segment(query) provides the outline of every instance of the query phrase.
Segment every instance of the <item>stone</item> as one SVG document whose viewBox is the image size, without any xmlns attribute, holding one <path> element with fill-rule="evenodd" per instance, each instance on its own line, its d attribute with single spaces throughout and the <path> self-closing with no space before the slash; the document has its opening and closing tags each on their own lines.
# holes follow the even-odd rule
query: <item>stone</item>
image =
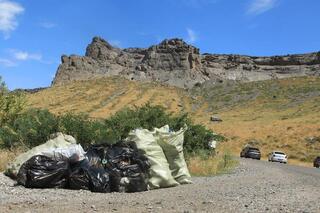
<svg viewBox="0 0 320 213">
<path fill-rule="evenodd" d="M 320 144 L 320 137 L 313 136 L 309 137 L 305 138 L 305 139 L 309 144 L 313 144 L 319 142 Z"/>
<path fill-rule="evenodd" d="M 211 116 L 210 119 L 212 122 L 222 122 L 223 121 L 220 117 L 216 116 Z"/>
<path fill-rule="evenodd" d="M 95 205 L 91 205 L 91 209 L 94 211 L 98 211 L 97 210 Z"/>
<path fill-rule="evenodd" d="M 241 55 L 213 54 L 201 54 L 198 48 L 188 44 L 181 39 L 176 38 L 172 39 L 166 39 L 159 44 L 146 48 L 133 48 L 121 49 L 113 46 L 105 40 L 99 37 L 94 37 L 86 49 L 85 56 L 70 55 L 70 56 L 63 55 L 52 85 L 63 85 L 75 81 L 93 79 L 118 75 L 131 80 L 148 82 L 155 81 L 169 85 L 188 89 L 202 84 L 205 82 L 221 82 L 227 80 L 245 82 L 294 77 L 303 76 L 320 76 L 320 52 L 304 54 L 264 57 L 245 56 Z"/>
</svg>

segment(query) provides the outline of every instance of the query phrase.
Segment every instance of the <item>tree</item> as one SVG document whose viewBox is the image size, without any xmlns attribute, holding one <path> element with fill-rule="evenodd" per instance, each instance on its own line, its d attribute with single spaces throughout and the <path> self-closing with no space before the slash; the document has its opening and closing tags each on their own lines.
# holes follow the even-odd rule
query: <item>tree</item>
<svg viewBox="0 0 320 213">
<path fill-rule="evenodd" d="M 25 105 L 25 97 L 23 93 L 19 92 L 10 92 L 7 87 L 1 76 L 0 77 L 0 127 L 4 126 L 5 125 L 14 121 L 23 110 Z"/>
</svg>

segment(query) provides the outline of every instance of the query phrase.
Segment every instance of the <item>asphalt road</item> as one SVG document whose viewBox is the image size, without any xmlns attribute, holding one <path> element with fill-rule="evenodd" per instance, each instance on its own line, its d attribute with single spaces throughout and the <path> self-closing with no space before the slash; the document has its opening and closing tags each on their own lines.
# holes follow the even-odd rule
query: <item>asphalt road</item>
<svg viewBox="0 0 320 213">
<path fill-rule="evenodd" d="M 317 213 L 320 212 L 320 169 L 302 167 L 248 159 L 240 159 L 240 166 L 229 174 L 221 175 L 213 177 L 197 177 L 193 178 L 193 184 L 170 188 L 130 194 L 113 193 L 105 194 L 93 193 L 86 191 L 78 191 L 55 189 L 26 189 L 22 187 L 14 187 L 12 181 L 0 173 L 0 212 L 313 212 Z"/>
</svg>

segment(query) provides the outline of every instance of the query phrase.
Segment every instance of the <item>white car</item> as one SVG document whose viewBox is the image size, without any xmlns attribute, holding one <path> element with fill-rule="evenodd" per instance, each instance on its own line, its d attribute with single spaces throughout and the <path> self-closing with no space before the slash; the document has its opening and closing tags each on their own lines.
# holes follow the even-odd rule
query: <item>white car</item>
<svg viewBox="0 0 320 213">
<path fill-rule="evenodd" d="M 285 163 L 285 165 L 288 161 L 288 158 L 286 154 L 280 151 L 275 151 L 271 152 L 268 156 L 268 161 L 275 162 Z"/>
</svg>

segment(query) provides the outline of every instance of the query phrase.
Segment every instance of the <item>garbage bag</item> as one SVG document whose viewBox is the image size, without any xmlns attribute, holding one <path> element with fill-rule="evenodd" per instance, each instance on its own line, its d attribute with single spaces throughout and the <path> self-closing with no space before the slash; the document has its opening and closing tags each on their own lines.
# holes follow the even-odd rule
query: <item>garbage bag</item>
<svg viewBox="0 0 320 213">
<path fill-rule="evenodd" d="M 129 133 L 127 140 L 135 142 L 136 146 L 148 159 L 150 163 L 150 168 L 148 172 L 148 188 L 151 189 L 163 188 L 168 187 L 172 187 L 180 184 L 173 178 L 170 170 L 168 162 L 162 149 L 157 142 L 158 138 L 155 136 L 155 132 L 152 132 L 146 129 L 135 129 Z"/>
<path fill-rule="evenodd" d="M 109 145 L 103 144 L 99 145 L 91 145 L 87 151 L 85 155 L 85 156 L 89 163 L 89 165 L 98 168 L 105 168 L 105 166 L 107 162 L 107 157 L 106 153 Z"/>
<path fill-rule="evenodd" d="M 191 178 L 184 156 L 183 150 L 184 134 L 187 129 L 187 126 L 185 126 L 178 131 L 174 132 L 175 131 L 170 131 L 170 129 L 168 125 L 165 126 L 159 129 L 155 128 L 156 134 L 159 138 L 158 143 L 161 147 L 162 148 L 167 160 L 168 160 L 169 166 L 171 173 L 175 180 L 181 184 L 187 184 L 192 183 Z"/>
<path fill-rule="evenodd" d="M 42 155 L 49 157 L 55 160 L 60 161 L 66 160 L 70 162 L 71 163 L 73 163 L 84 160 L 85 158 L 85 153 L 81 145 L 79 144 L 72 144 L 66 147 L 52 148 L 42 151 L 41 154 Z"/>
<path fill-rule="evenodd" d="M 142 167 L 137 162 L 136 164 L 119 166 L 118 168 L 120 169 L 121 173 L 120 183 L 118 184 L 117 184 L 118 179 L 115 179 L 116 186 L 119 186 L 119 189 L 116 191 L 123 192 L 130 192 L 128 193 L 135 192 L 139 192 L 146 191 L 148 190 L 147 179 L 147 171 L 149 171 L 142 168 L 146 168 L 146 167 Z M 148 164 L 147 168 L 149 168 Z"/>
<path fill-rule="evenodd" d="M 21 167 L 18 174 L 17 179 L 18 184 L 22 185 L 28 188 L 66 188 L 68 181 L 69 169 L 69 163 L 66 161 L 57 161 L 45 156 L 40 155 L 36 155 L 24 163 Z"/>
<path fill-rule="evenodd" d="M 90 166 L 89 162 L 86 158 L 85 160 L 72 164 L 71 165 L 71 172 L 69 176 L 69 188 L 72 189 L 78 189 L 89 190 L 93 192 L 98 192 L 105 193 L 110 192 L 110 186 L 109 175 L 103 168 L 99 168 Z"/>
<path fill-rule="evenodd" d="M 63 133 L 57 133 L 50 136 L 50 140 L 43 144 L 33 148 L 30 150 L 20 155 L 12 162 L 8 164 L 5 173 L 7 175 L 14 179 L 16 179 L 18 173 L 21 166 L 32 157 L 38 155 L 43 155 L 42 153 L 55 148 L 65 148 L 73 144 L 76 144 L 76 140 L 71 136 L 62 134 Z"/>
<path fill-rule="evenodd" d="M 150 165 L 147 158 L 140 154 L 136 148 L 137 147 L 133 147 L 133 143 L 126 145 L 120 142 L 113 146 L 111 150 L 110 148 L 108 153 L 109 159 L 109 163 L 107 168 L 113 172 L 115 178 L 113 179 L 115 186 L 119 186 L 119 189 L 115 189 L 116 191 L 133 192 L 139 192 L 148 190 L 146 175 L 147 177 L 147 172 L 150 167 Z M 116 177 L 120 177 L 120 184 L 117 184 L 119 179 Z"/>
<path fill-rule="evenodd" d="M 150 166 L 147 159 L 143 155 L 139 154 L 138 150 L 134 147 L 132 143 L 125 143 L 121 141 L 113 145 L 108 144 L 104 144 L 94 145 L 90 147 L 86 154 L 90 165 L 99 168 L 103 168 L 109 173 L 110 177 L 110 187 L 111 191 L 118 192 L 138 192 L 147 190 L 146 175 L 147 171 Z"/>
</svg>

